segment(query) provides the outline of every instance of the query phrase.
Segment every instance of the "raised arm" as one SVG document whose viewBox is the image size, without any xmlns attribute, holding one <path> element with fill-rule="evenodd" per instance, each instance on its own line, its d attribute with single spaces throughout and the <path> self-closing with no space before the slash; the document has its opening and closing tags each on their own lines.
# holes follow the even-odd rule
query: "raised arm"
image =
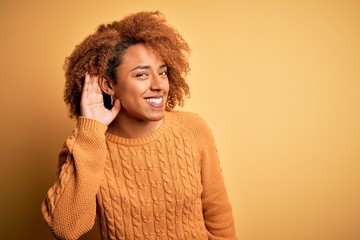
<svg viewBox="0 0 360 240">
<path fill-rule="evenodd" d="M 77 239 L 92 228 L 94 224 L 96 213 L 96 197 L 103 175 L 103 171 L 107 154 L 107 148 L 105 140 L 105 133 L 107 126 L 116 116 L 120 108 L 120 101 L 116 102 L 112 110 L 104 109 L 102 98 L 102 93 L 100 89 L 96 78 L 86 75 L 81 102 L 81 111 L 84 116 L 79 118 L 76 126 L 72 134 L 66 141 L 62 150 L 59 155 L 59 171 L 57 179 L 55 183 L 49 190 L 45 199 L 42 204 L 42 213 L 46 222 L 55 236 L 59 239 Z"/>
</svg>

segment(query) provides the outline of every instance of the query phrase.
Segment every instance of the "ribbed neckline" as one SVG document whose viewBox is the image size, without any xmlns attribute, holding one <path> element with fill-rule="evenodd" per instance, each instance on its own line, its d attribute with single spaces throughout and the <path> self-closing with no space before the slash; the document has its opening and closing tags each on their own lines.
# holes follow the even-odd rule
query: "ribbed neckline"
<svg viewBox="0 0 360 240">
<path fill-rule="evenodd" d="M 165 112 L 164 120 L 162 124 L 157 130 L 150 134 L 144 137 L 140 138 L 130 139 L 132 138 L 126 138 L 115 135 L 108 132 L 105 132 L 105 134 L 106 140 L 123 145 L 131 146 L 147 144 L 159 138 L 166 130 L 171 124 L 173 117 L 171 113 L 172 112 Z"/>
</svg>

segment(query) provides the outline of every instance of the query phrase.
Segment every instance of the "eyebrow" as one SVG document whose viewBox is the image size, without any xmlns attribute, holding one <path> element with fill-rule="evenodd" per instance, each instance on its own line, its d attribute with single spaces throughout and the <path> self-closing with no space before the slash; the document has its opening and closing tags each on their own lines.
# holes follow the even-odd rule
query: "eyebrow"
<svg viewBox="0 0 360 240">
<path fill-rule="evenodd" d="M 137 69 L 143 70 L 144 69 L 148 69 L 151 67 L 148 65 L 140 65 L 136 67 L 131 70 L 132 71 L 136 70 Z M 166 66 L 168 65 L 164 64 L 160 66 L 159 69 L 162 69 L 168 67 Z"/>
</svg>

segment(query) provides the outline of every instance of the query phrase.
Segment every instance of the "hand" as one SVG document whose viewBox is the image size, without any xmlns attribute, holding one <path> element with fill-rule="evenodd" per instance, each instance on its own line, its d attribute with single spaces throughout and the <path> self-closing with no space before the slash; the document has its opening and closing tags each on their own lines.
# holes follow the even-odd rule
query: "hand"
<svg viewBox="0 0 360 240">
<path fill-rule="evenodd" d="M 80 107 L 82 117 L 93 119 L 98 121 L 108 126 L 115 118 L 121 109 L 120 100 L 116 99 L 113 106 L 111 110 L 105 108 L 103 98 L 103 94 L 99 85 L 98 81 L 98 77 L 92 76 L 86 73 L 85 77 L 85 81 L 82 92 Z"/>
</svg>

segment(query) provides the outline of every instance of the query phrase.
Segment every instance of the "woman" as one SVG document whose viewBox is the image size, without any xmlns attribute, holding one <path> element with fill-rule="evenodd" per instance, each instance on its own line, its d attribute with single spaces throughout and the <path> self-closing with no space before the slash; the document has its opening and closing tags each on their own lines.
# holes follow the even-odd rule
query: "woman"
<svg viewBox="0 0 360 240">
<path fill-rule="evenodd" d="M 213 138 L 209 129 L 203 120 L 195 114 L 171 110 L 177 105 L 182 105 L 189 92 L 189 88 L 185 81 L 185 76 L 189 70 L 187 55 L 191 50 L 176 30 L 166 24 L 164 17 L 158 12 L 140 12 L 108 25 L 100 25 L 96 32 L 79 44 L 65 62 L 66 80 L 64 98 L 70 109 L 71 116 L 77 118 L 77 124 L 71 136 L 67 139 L 59 156 L 59 171 L 57 181 L 50 189 L 42 206 L 43 217 L 55 236 L 60 239 L 77 239 L 93 227 L 96 216 L 98 217 L 102 239 L 236 239 L 233 218 L 222 175 Z"/>
</svg>

